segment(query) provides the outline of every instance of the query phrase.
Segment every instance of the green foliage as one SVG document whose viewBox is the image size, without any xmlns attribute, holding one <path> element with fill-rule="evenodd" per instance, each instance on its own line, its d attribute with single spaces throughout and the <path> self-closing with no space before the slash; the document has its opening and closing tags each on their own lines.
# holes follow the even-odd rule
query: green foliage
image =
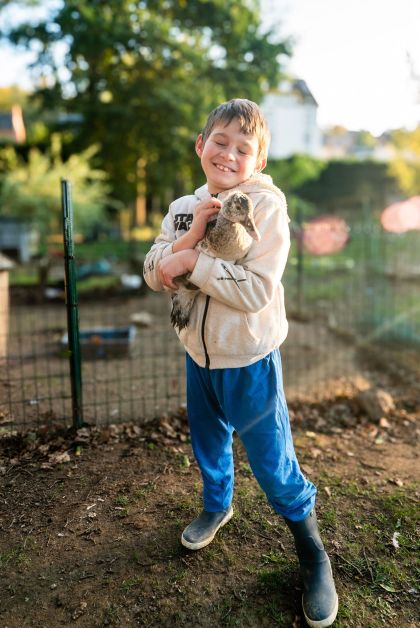
<svg viewBox="0 0 420 628">
<path fill-rule="evenodd" d="M 274 182 L 286 195 L 288 204 L 289 214 L 293 219 L 299 216 L 299 220 L 310 217 L 315 213 L 315 209 L 312 203 L 306 201 L 296 193 L 305 183 L 318 180 L 327 163 L 321 160 L 313 158 L 307 155 L 297 154 L 286 159 L 280 160 L 270 160 L 264 172 L 272 176 Z"/>
<path fill-rule="evenodd" d="M 358 144 L 359 146 L 363 146 L 368 148 L 372 148 L 374 147 L 376 143 L 376 139 L 375 138 L 369 131 L 365 130 L 361 130 L 358 134 Z"/>
<path fill-rule="evenodd" d="M 270 160 L 264 172 L 271 175 L 275 184 L 279 186 L 287 195 L 294 192 L 307 182 L 318 179 L 321 173 L 326 166 L 326 162 L 301 154 L 296 154 L 286 159 L 280 160 Z"/>
<path fill-rule="evenodd" d="M 25 106 L 27 102 L 28 98 L 28 94 L 23 90 L 16 86 L 11 86 L 7 87 L 0 87 L 0 110 L 7 111 L 11 110 L 12 106 L 16 104 L 23 106 Z"/>
<path fill-rule="evenodd" d="M 404 193 L 410 196 L 420 194 L 420 125 L 412 131 L 402 130 L 395 131 L 392 136 L 393 143 L 399 152 L 398 156 L 390 163 L 389 171 L 391 176 L 393 176 L 398 180 L 400 187 Z"/>
<path fill-rule="evenodd" d="M 147 161 L 148 192 L 156 193 L 169 186 L 181 191 L 198 178 L 192 144 L 211 109 L 222 101 L 234 97 L 246 97 L 260 102 L 265 87 L 275 85 L 279 78 L 279 56 L 289 53 L 289 43 L 274 41 L 271 33 L 261 33 L 258 0 L 196 0 L 192 2 L 146 0 L 137 4 L 127 0 L 71 0 L 60 5 L 54 16 L 36 26 L 23 24 L 8 36 L 16 44 L 40 49 L 36 70 L 42 76 L 46 67 L 49 75 L 42 81 L 35 96 L 44 109 L 81 114 L 80 122 L 66 124 L 71 150 L 81 150 L 93 144 L 99 144 L 103 168 L 109 173 L 113 187 L 126 202 L 134 199 L 137 187 L 137 164 L 140 157 Z M 54 52 L 58 42 L 68 45 L 64 61 L 66 71 L 59 67 Z"/>
<path fill-rule="evenodd" d="M 53 120 L 53 114 L 42 109 L 41 104 L 33 95 L 17 86 L 12 86 L 0 88 L 0 110 L 7 112 L 11 111 L 13 105 L 20 105 L 23 111 L 23 115 L 27 138 L 27 143 L 33 145 L 48 140 L 49 134 L 48 128 L 51 127 Z M 7 143 L 11 143 L 10 139 Z"/>
<path fill-rule="evenodd" d="M 97 147 L 93 146 L 78 154 L 73 155 L 65 162 L 61 159 L 60 140 L 58 136 L 54 136 L 50 150 L 43 153 L 35 148 L 30 151 L 27 162 L 20 157 L 12 147 L 4 148 L 0 153 L 0 172 L 2 172 L 0 194 L 0 215 L 18 217 L 35 223 L 42 236 L 61 231 L 60 178 L 70 179 L 73 186 L 73 199 L 76 230 L 84 234 L 93 224 L 103 220 L 107 191 L 106 176 L 103 171 L 92 167 L 91 161 L 97 152 Z"/>
<path fill-rule="evenodd" d="M 304 200 L 316 205 L 319 213 L 348 210 L 353 211 L 365 207 L 369 207 L 375 210 L 381 210 L 386 206 L 389 197 L 398 191 L 398 184 L 394 177 L 389 174 L 387 164 L 373 161 L 352 161 L 348 160 L 338 161 L 333 160 L 327 163 L 326 167 L 321 171 L 319 177 L 308 180 L 296 188 L 295 192 Z"/>
</svg>

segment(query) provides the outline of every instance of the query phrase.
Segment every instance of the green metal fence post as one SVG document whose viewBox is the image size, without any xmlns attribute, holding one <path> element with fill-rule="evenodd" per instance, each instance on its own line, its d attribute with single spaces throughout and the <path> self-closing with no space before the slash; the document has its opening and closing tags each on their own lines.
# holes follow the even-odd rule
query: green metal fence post
<svg viewBox="0 0 420 628">
<path fill-rule="evenodd" d="M 73 212 L 71 198 L 71 183 L 63 178 L 61 181 L 61 194 L 63 217 L 64 254 L 65 276 L 65 291 L 67 314 L 67 324 L 70 367 L 73 420 L 73 426 L 77 429 L 83 426 L 82 387 L 81 358 L 79 331 L 79 321 L 76 276 L 74 254 L 73 231 Z"/>
</svg>

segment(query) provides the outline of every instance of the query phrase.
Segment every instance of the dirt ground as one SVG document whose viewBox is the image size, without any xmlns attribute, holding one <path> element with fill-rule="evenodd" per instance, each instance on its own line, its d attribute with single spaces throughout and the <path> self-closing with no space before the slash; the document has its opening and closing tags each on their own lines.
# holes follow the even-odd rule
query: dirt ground
<svg viewBox="0 0 420 628">
<path fill-rule="evenodd" d="M 190 446 L 185 411 L 181 408 L 176 414 L 159 418 L 141 427 L 129 424 L 71 431 L 42 429 L 0 440 L 0 624 L 3 628 L 77 626 L 88 628 L 106 626 L 212 626 L 291 626 L 295 628 L 305 625 L 300 606 L 301 591 L 297 563 L 288 532 L 282 520 L 271 511 L 251 472 L 240 442 L 235 441 L 236 485 L 234 502 L 235 516 L 208 547 L 193 553 L 180 546 L 180 533 L 200 509 L 200 477 Z M 296 448 L 302 469 L 318 486 L 318 515 L 324 540 L 332 561 L 340 600 L 337 627 L 419 626 L 417 588 L 415 578 L 417 452 L 415 443 L 420 409 L 418 387 L 395 385 L 393 377 L 381 374 L 377 382 L 392 395 L 396 407 L 378 421 L 372 421 L 359 407 L 353 391 L 344 389 L 320 402 L 292 402 L 290 409 Z"/>
</svg>

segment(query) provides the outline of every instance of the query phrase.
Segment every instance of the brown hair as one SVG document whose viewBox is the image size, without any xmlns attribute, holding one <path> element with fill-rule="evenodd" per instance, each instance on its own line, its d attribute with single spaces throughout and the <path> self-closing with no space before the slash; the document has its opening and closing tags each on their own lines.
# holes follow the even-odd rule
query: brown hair
<svg viewBox="0 0 420 628">
<path fill-rule="evenodd" d="M 266 159 L 270 138 L 270 134 L 267 123 L 258 105 L 251 100 L 236 98 L 221 104 L 210 113 L 208 117 L 207 122 L 202 132 L 203 144 L 205 143 L 214 127 L 219 122 L 225 122 L 225 127 L 234 119 L 238 120 L 241 132 L 247 135 L 255 135 L 258 140 L 259 149 L 258 154 L 258 159 Z"/>
</svg>

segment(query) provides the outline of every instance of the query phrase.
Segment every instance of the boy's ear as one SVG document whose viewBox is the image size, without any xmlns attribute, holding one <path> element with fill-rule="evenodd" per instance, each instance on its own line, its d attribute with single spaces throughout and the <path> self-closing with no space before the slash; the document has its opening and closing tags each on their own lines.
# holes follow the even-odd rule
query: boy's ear
<svg viewBox="0 0 420 628">
<path fill-rule="evenodd" d="M 199 134 L 196 140 L 195 144 L 195 148 L 197 155 L 201 158 L 203 152 L 203 148 L 204 146 L 202 134 Z"/>
<path fill-rule="evenodd" d="M 256 172 L 258 173 L 263 171 L 266 166 L 267 162 L 267 160 L 268 159 L 264 158 L 258 161 L 256 165 Z"/>
</svg>

